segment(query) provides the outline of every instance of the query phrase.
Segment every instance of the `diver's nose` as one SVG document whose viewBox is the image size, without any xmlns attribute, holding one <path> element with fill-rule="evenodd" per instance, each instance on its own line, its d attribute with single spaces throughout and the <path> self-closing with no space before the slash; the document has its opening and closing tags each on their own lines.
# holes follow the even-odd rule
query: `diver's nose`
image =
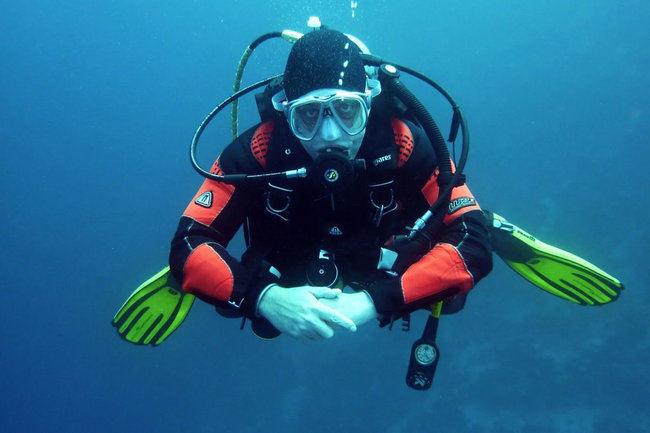
<svg viewBox="0 0 650 433">
<path fill-rule="evenodd" d="M 322 140 L 329 141 L 334 141 L 342 136 L 342 131 L 338 124 L 332 116 L 324 116 L 320 129 L 320 136 Z"/>
</svg>

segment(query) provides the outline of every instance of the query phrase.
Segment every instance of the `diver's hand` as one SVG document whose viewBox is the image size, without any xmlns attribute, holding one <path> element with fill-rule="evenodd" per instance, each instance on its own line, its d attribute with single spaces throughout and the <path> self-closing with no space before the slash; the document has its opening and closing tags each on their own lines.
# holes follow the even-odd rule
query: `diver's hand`
<svg viewBox="0 0 650 433">
<path fill-rule="evenodd" d="M 349 318 L 358 326 L 362 325 L 372 319 L 377 318 L 378 313 L 370 296 L 364 291 L 350 293 L 341 293 L 338 297 L 325 299 L 320 302 L 341 313 L 345 316 Z"/>
<path fill-rule="evenodd" d="M 342 292 L 338 289 L 331 289 L 327 287 L 303 286 L 286 288 L 273 284 L 263 292 L 258 302 L 258 313 L 264 317 L 280 331 L 293 337 L 311 340 L 317 340 L 331 338 L 334 334 L 333 326 L 338 326 L 353 332 L 357 330 L 355 323 L 343 314 L 323 304 L 320 300 L 331 300 L 337 298 Z"/>
</svg>

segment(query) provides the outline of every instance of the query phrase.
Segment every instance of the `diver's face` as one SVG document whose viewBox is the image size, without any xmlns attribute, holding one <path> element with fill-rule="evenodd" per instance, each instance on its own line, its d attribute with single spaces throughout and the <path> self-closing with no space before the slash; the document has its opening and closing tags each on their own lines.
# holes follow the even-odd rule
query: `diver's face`
<svg viewBox="0 0 650 433">
<path fill-rule="evenodd" d="M 354 160 L 359 150 L 365 134 L 365 128 L 360 132 L 355 135 L 350 135 L 341 129 L 335 121 L 330 117 L 325 117 L 322 121 L 316 134 L 311 140 L 304 140 L 300 139 L 302 146 L 312 159 L 316 159 L 319 155 L 329 152 L 336 152 L 343 153 L 349 160 Z"/>
<path fill-rule="evenodd" d="M 336 152 L 343 153 L 350 160 L 355 158 L 359 150 L 364 136 L 370 108 L 370 92 L 353 92 L 336 89 L 318 89 L 284 104 L 284 112 L 292 132 L 300 141 L 307 153 L 314 159 L 321 154 L 329 152 Z"/>
</svg>

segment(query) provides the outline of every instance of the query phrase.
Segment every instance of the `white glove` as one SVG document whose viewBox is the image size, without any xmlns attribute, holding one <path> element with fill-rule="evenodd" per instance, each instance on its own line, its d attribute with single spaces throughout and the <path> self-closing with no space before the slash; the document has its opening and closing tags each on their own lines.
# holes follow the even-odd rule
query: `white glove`
<svg viewBox="0 0 650 433">
<path fill-rule="evenodd" d="M 329 299 L 322 299 L 320 302 L 341 313 L 352 320 L 357 326 L 359 326 L 368 321 L 377 317 L 377 312 L 370 296 L 364 291 L 359 292 L 347 293 L 342 293 L 337 297 Z"/>
<path fill-rule="evenodd" d="M 291 336 L 311 340 L 317 340 L 331 338 L 334 334 L 333 326 L 338 326 L 353 332 L 357 329 L 355 323 L 343 314 L 323 304 L 320 300 L 329 300 L 337 298 L 341 294 L 341 290 L 326 287 L 302 286 L 286 288 L 273 284 L 265 289 L 259 297 L 257 309 L 258 313 L 269 321 L 278 330 Z"/>
</svg>

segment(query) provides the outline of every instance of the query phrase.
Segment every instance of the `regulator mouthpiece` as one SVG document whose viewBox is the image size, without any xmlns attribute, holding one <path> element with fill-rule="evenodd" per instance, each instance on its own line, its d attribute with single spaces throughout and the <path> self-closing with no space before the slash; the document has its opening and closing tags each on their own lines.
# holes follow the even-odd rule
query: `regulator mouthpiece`
<svg viewBox="0 0 650 433">
<path fill-rule="evenodd" d="M 319 186 L 324 187 L 329 193 L 336 193 L 351 185 L 357 177 L 357 172 L 365 170 L 365 161 L 360 159 L 352 161 L 343 153 L 334 151 L 321 154 L 315 159 L 313 165 L 309 170 L 308 177 Z"/>
</svg>

